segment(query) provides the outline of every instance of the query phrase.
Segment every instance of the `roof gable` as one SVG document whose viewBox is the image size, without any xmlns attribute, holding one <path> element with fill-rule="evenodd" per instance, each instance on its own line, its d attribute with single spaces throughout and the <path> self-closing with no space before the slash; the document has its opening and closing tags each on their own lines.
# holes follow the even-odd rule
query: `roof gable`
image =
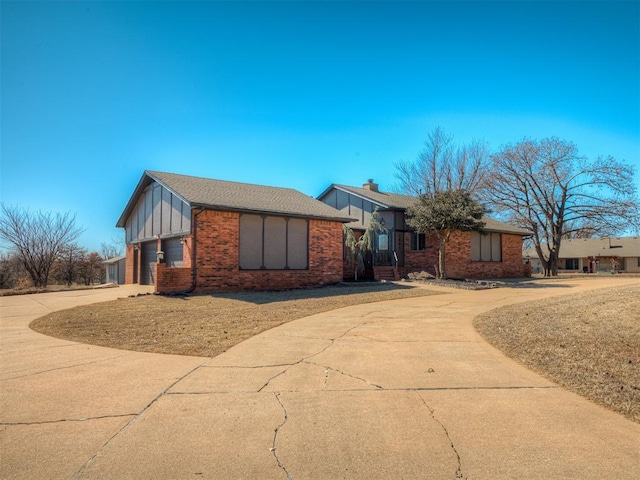
<svg viewBox="0 0 640 480">
<path fill-rule="evenodd" d="M 141 179 L 118 222 L 117 226 L 123 226 L 136 203 L 137 199 L 148 185 L 154 181 L 159 183 L 186 202 L 190 207 L 237 211 L 248 211 L 261 213 L 322 219 L 349 223 L 352 219 L 342 216 L 339 211 L 313 198 L 293 189 L 234 182 L 155 171 L 145 171 Z"/>
<path fill-rule="evenodd" d="M 385 209 L 398 209 L 403 210 L 415 203 L 416 198 L 411 196 L 387 192 L 374 191 L 363 188 L 337 184 L 333 184 L 323 192 L 318 198 L 322 198 L 333 189 L 341 190 L 348 193 L 352 194 L 370 201 Z"/>
<path fill-rule="evenodd" d="M 377 191 L 373 191 L 368 189 L 337 184 L 333 184 L 317 197 L 320 199 L 324 197 L 333 190 L 340 190 L 352 194 L 370 201 L 378 205 L 384 209 L 393 209 L 405 211 L 408 208 L 416 203 L 418 197 L 396 193 Z M 506 233 L 524 236 L 530 236 L 532 232 L 485 216 L 481 219 L 485 224 L 485 231 Z"/>
</svg>

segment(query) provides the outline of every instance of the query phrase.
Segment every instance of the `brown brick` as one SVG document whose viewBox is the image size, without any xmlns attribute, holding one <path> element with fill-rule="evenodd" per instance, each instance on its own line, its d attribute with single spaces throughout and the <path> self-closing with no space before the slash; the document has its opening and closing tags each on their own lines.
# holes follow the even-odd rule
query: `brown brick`
<svg viewBox="0 0 640 480">
<path fill-rule="evenodd" d="M 197 265 L 197 291 L 277 290 L 316 286 L 342 281 L 342 224 L 338 222 L 309 220 L 309 245 L 308 258 L 309 268 L 305 270 L 239 270 L 239 213 L 205 210 L 192 223 L 197 227 L 197 243 L 195 252 Z M 169 268 L 164 264 L 159 264 L 157 271 L 157 291 L 167 293 L 188 290 L 192 284 L 191 259 L 193 255 L 193 239 L 189 236 L 185 245 L 185 266 L 181 268 Z"/>
</svg>

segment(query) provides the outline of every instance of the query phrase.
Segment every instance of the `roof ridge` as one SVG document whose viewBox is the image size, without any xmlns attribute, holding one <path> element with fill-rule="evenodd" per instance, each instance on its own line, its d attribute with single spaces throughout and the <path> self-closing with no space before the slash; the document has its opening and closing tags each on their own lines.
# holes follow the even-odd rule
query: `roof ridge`
<svg viewBox="0 0 640 480">
<path fill-rule="evenodd" d="M 410 198 L 417 198 L 412 195 L 405 194 L 401 193 L 386 191 L 376 190 L 378 191 L 371 190 L 365 189 L 367 188 L 353 186 L 342 184 L 333 184 L 337 187 L 340 187 L 353 189 L 358 190 L 385 195 L 395 195 Z"/>
<path fill-rule="evenodd" d="M 145 170 L 145 173 L 155 176 L 158 174 L 161 175 L 169 175 L 173 176 L 199 180 L 221 182 L 221 183 L 232 184 L 254 187 L 274 189 L 283 190 L 288 190 L 303 193 L 296 189 L 292 187 L 284 187 L 237 181 L 227 180 L 209 177 L 200 176 L 183 174 L 170 172 L 157 171 L 149 170 Z"/>
</svg>

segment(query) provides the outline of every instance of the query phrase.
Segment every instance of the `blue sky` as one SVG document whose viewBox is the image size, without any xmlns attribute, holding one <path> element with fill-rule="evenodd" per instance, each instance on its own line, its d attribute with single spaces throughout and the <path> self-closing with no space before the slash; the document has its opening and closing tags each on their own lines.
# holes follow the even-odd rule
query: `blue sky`
<svg viewBox="0 0 640 480">
<path fill-rule="evenodd" d="M 575 142 L 584 156 L 610 155 L 640 167 L 640 2 L 193 2 L 1 2 L 1 96 L 0 199 L 6 204 L 46 210 L 77 212 L 77 221 L 87 229 L 79 243 L 92 250 L 123 234 L 114 227 L 144 169 L 295 188 L 315 197 L 332 183 L 359 185 L 372 177 L 386 190 L 394 184 L 394 162 L 415 158 L 429 131 L 440 125 L 460 142 L 483 138 L 494 150 L 507 143 L 553 135 Z"/>
</svg>

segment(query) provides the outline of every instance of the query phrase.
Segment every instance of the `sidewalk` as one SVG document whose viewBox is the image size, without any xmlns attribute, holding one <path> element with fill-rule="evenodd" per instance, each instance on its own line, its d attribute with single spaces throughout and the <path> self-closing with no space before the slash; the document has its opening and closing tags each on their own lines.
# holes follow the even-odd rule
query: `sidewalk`
<svg viewBox="0 0 640 480">
<path fill-rule="evenodd" d="M 504 288 L 480 291 L 442 290 L 445 294 L 356 306 L 297 320 L 261 334 L 212 359 L 125 352 L 51 339 L 25 329 L 26 322 L 13 315 L 15 326 L 5 325 L 6 304 L 2 303 L 2 444 L 1 478 L 150 478 L 371 479 L 375 478 L 564 479 L 636 478 L 640 467 L 640 425 L 566 391 L 505 357 L 479 337 L 471 325 L 474 316 L 498 306 L 620 284 L 640 283 L 638 277 L 556 281 L 533 288 Z M 6 329 L 14 329 L 11 339 L 5 342 Z"/>
</svg>

